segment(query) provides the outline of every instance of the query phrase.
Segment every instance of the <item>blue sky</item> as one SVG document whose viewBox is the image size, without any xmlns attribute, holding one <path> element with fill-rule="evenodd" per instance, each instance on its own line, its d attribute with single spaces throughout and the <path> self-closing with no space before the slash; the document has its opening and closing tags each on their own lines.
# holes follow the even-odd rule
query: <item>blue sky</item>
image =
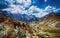
<svg viewBox="0 0 60 38">
<path fill-rule="evenodd" d="M 44 8 L 49 5 L 57 8 L 60 8 L 60 0 L 35 0 L 37 1 L 34 0 L 36 3 L 33 4 L 41 8 Z"/>
<path fill-rule="evenodd" d="M 36 17 L 40 17 L 44 16 L 49 13 L 52 12 L 60 12 L 60 0 L 0 0 L 0 10 L 5 11 L 9 12 L 7 13 L 18 14 L 22 14 L 31 15 L 35 15 Z"/>
<path fill-rule="evenodd" d="M 57 8 L 57 9 L 60 8 L 60 0 L 27 0 L 26 5 L 28 1 L 30 3 L 30 6 L 33 6 L 33 5 L 41 9 L 45 9 L 48 6 L 54 7 Z M 0 0 L 0 8 L 5 8 L 8 7 L 9 4 L 11 4 L 11 3 L 15 2 L 15 5 L 16 3 L 20 4 L 20 3 L 16 2 L 17 0 Z M 19 1 L 22 2 L 21 0 L 18 0 Z M 29 9 L 29 7 L 27 7 Z M 29 1 L 30 1 L 30 2 Z M 29 4 L 28 4 L 29 5 Z M 26 8 L 25 8 L 26 9 Z"/>
</svg>

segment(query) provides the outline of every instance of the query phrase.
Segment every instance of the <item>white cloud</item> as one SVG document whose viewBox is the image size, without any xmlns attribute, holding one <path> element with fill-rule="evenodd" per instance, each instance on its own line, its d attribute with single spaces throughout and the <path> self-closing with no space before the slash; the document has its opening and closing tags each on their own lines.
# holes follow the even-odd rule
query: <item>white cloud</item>
<svg viewBox="0 0 60 38">
<path fill-rule="evenodd" d="M 10 4 L 12 4 L 16 1 L 12 0 L 4 0 L 6 1 Z"/>
<path fill-rule="evenodd" d="M 31 0 L 16 0 L 17 3 L 19 3 L 24 7 L 29 7 L 31 4 Z"/>
<path fill-rule="evenodd" d="M 60 12 L 60 8 L 59 8 L 55 10 L 53 11 L 55 12 Z"/>
<path fill-rule="evenodd" d="M 42 12 L 42 9 L 38 8 L 35 6 L 31 6 L 28 11 L 31 13 L 35 12 L 33 11 L 38 12 Z"/>
<path fill-rule="evenodd" d="M 5 9 L 2 10 L 4 11 L 5 10 L 9 12 L 10 13 L 21 14 L 33 15 L 35 15 L 35 16 L 40 18 L 41 17 L 46 16 L 44 15 L 49 14 L 45 12 L 41 9 L 35 6 L 31 6 L 28 10 L 23 10 L 25 9 L 21 6 L 17 6 L 13 5 L 9 8 Z M 36 13 L 35 14 L 35 12 L 36 12 Z"/>
<path fill-rule="evenodd" d="M 34 15 L 37 17 L 40 17 L 38 18 L 45 16 L 47 13 L 48 15 L 48 11 L 49 12 L 56 10 L 56 8 L 48 5 L 44 10 L 32 5 L 33 6 L 30 6 L 32 1 L 30 0 L 16 0 L 16 3 L 20 3 L 17 5 L 14 4 L 15 1 L 13 0 L 7 0 L 10 2 L 8 3 L 12 3 L 8 6 L 10 7 L 2 10 L 5 11 L 6 11 L 10 13 L 21 14 Z M 29 7 L 29 6 L 31 7 L 27 10 L 24 9 Z M 45 1 L 46 1 L 47 0 L 45 0 Z M 36 13 L 35 14 L 35 12 L 36 12 Z"/>
<path fill-rule="evenodd" d="M 47 2 L 49 0 L 44 0 L 44 2 Z"/>
<path fill-rule="evenodd" d="M 26 12 L 25 8 L 28 8 L 31 5 L 31 0 L 5 0 L 10 3 L 9 8 L 6 9 L 2 9 L 12 13 L 15 13 L 18 14 L 19 12 L 20 14 L 25 14 Z M 16 3 L 16 4 L 13 3 Z M 18 3 L 20 3 L 18 4 Z M 16 4 L 17 4 L 17 5 Z"/>
<path fill-rule="evenodd" d="M 55 9 L 56 11 L 56 8 L 48 5 L 45 9 L 44 11 L 49 12 L 54 12 Z"/>
<path fill-rule="evenodd" d="M 29 15 L 35 15 L 35 16 L 40 18 L 41 17 L 45 16 L 45 15 L 49 13 L 43 12 L 45 11 L 35 6 L 31 6 L 28 11 L 29 13 Z M 36 12 L 38 13 L 33 13 Z"/>
<path fill-rule="evenodd" d="M 15 1 L 21 4 L 23 3 L 23 0 L 17 0 Z"/>
<path fill-rule="evenodd" d="M 37 17 L 42 17 L 50 13 L 51 12 L 55 12 L 60 11 L 60 8 L 58 9 L 54 7 L 48 5 L 47 8 L 46 6 L 44 10 L 39 8 L 35 6 L 31 6 L 29 10 L 31 14 L 36 16 Z M 38 13 L 33 13 L 34 11 Z"/>
<path fill-rule="evenodd" d="M 24 14 L 26 13 L 26 9 L 25 11 L 24 8 L 21 6 L 17 6 L 13 5 L 9 8 L 5 9 L 2 10 L 4 11 L 5 10 L 9 12 L 10 13 L 12 13 L 19 14 L 17 13 Z"/>
<path fill-rule="evenodd" d="M 60 12 L 60 8 L 56 8 L 52 6 L 47 5 L 49 6 L 45 7 L 45 10 L 43 11 L 48 12 L 50 13 L 51 12 Z"/>
<path fill-rule="evenodd" d="M 53 7 L 48 5 L 45 9 L 46 10 L 52 10 L 57 9 Z"/>
</svg>

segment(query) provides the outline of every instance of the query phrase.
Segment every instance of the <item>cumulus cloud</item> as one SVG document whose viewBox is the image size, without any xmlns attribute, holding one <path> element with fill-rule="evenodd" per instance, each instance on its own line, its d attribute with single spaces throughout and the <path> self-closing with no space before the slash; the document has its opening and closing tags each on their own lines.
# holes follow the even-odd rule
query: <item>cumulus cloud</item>
<svg viewBox="0 0 60 38">
<path fill-rule="evenodd" d="M 56 8 L 52 6 L 48 5 L 49 6 L 46 6 L 44 11 L 49 13 L 52 12 L 60 12 L 60 8 Z"/>
<path fill-rule="evenodd" d="M 10 5 L 12 6 L 6 9 L 3 9 L 3 11 L 7 11 L 8 13 L 12 13 L 19 14 L 17 13 L 24 14 L 26 13 L 26 9 L 25 11 L 24 8 L 21 6 Z"/>
<path fill-rule="evenodd" d="M 31 4 L 31 0 L 16 0 L 18 2 L 16 3 L 20 3 L 23 7 L 29 7 Z"/>
<path fill-rule="evenodd" d="M 47 14 L 49 13 L 43 12 L 45 11 L 35 6 L 31 6 L 28 11 L 29 14 L 31 15 L 35 15 L 37 17 L 42 17 L 46 15 Z"/>
<path fill-rule="evenodd" d="M 44 0 L 44 2 L 47 2 L 47 0 Z"/>
<path fill-rule="evenodd" d="M 58 9 L 49 5 L 47 7 L 46 6 L 44 11 L 49 12 L 54 12 L 54 10 Z"/>
<path fill-rule="evenodd" d="M 60 8 L 58 8 L 58 9 L 52 6 L 48 5 L 49 6 L 46 6 L 44 10 L 39 8 L 35 6 L 31 6 L 29 9 L 29 13 L 36 16 L 37 17 L 42 17 L 52 12 L 56 12 L 60 10 Z"/>
<path fill-rule="evenodd" d="M 30 0 L 6 0 L 9 4 L 9 6 L 14 5 L 18 6 L 17 5 L 24 7 L 25 8 L 26 8 L 30 6 L 32 1 Z"/>
<path fill-rule="evenodd" d="M 44 10 L 32 5 L 33 6 L 30 6 L 32 2 L 31 0 L 6 0 L 10 3 L 9 8 L 3 9 L 3 11 L 7 11 L 9 13 L 22 14 L 31 15 L 35 15 L 37 17 L 42 17 L 46 15 L 47 14 L 49 14 L 46 12 L 51 12 L 55 10 L 56 10 L 56 8 L 48 5 Z M 29 9 L 27 10 L 24 9 L 27 8 L 29 7 Z M 48 0 L 44 0 L 46 1 Z M 17 4 L 14 4 L 15 3 Z"/>
<path fill-rule="evenodd" d="M 31 6 L 28 10 L 30 13 L 34 13 L 37 12 L 38 14 L 38 12 L 42 12 L 42 9 L 39 8 L 35 6 Z M 35 11 L 35 12 L 34 12 L 34 11 Z"/>
<path fill-rule="evenodd" d="M 5 9 L 3 9 L 4 12 L 4 10 L 12 13 L 16 13 L 17 14 L 18 13 L 23 14 L 27 13 L 26 12 L 25 8 L 28 8 L 31 4 L 31 0 L 5 0 L 10 3 L 9 8 Z M 17 4 L 14 4 L 15 3 Z"/>
</svg>

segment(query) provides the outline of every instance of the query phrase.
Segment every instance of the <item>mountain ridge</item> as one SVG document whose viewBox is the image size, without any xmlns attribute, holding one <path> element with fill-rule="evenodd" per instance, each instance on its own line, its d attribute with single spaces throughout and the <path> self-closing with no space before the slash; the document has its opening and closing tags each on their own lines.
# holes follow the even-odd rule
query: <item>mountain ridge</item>
<svg viewBox="0 0 60 38">
<path fill-rule="evenodd" d="M 59 27 L 60 24 L 60 22 L 57 22 L 60 21 L 60 19 L 57 19 L 57 18 L 59 18 L 60 16 L 59 17 L 54 16 L 55 14 L 52 14 L 53 15 L 52 18 L 51 17 L 47 20 L 45 19 L 45 16 L 43 20 L 38 22 L 38 21 L 35 23 L 34 22 L 28 23 L 28 22 L 23 22 L 24 21 L 16 20 L 16 19 L 13 19 L 8 16 L 8 17 L 2 14 L 0 14 L 0 18 L 1 20 L 0 21 L 4 19 L 4 21 L 0 22 L 0 38 L 35 38 L 36 37 L 36 38 L 60 38 L 60 28 L 56 28 L 56 27 Z M 46 16 L 49 17 L 50 14 Z M 57 24 L 58 26 L 55 26 Z M 59 20 L 57 21 L 57 20 Z M 58 14 L 57 15 L 58 15 Z M 5 17 L 6 17 L 6 18 Z M 2 19 L 1 18 L 2 18 Z M 44 20 L 45 19 L 45 20 Z M 56 20 L 57 19 L 57 20 Z M 55 20 L 56 20 L 56 21 Z M 44 23 L 43 22 L 44 22 Z M 54 27 L 55 26 L 55 27 Z M 52 27 L 52 28 L 51 27 Z"/>
<path fill-rule="evenodd" d="M 40 23 L 41 25 L 47 25 L 47 26 L 50 26 L 53 27 L 53 25 L 55 24 L 55 26 L 57 27 L 57 26 L 60 26 L 59 22 L 60 23 L 60 13 L 54 13 L 54 12 L 50 13 L 40 19 L 40 21 L 37 22 L 37 23 Z M 56 24 L 55 23 L 56 23 Z M 49 25 L 50 24 L 50 25 Z M 59 24 L 59 25 L 58 24 Z"/>
</svg>

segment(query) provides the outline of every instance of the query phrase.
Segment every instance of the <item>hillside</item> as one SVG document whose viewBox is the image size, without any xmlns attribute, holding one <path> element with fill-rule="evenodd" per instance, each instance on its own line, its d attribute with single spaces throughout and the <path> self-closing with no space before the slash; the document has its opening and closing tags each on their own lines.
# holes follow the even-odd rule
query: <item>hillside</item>
<svg viewBox="0 0 60 38">
<path fill-rule="evenodd" d="M 39 22 L 37 22 L 41 25 L 53 27 L 60 27 L 60 13 L 52 13 L 54 12 L 50 13 L 47 15 L 41 18 Z"/>
<path fill-rule="evenodd" d="M 0 14 L 0 18 L 1 20 L 0 20 L 0 38 L 60 38 L 60 28 L 56 28 L 56 27 L 51 28 L 53 25 L 50 25 L 55 23 L 56 24 L 55 22 L 57 22 L 60 21 L 60 16 L 59 16 L 60 14 L 56 14 L 56 13 L 51 13 L 43 17 L 40 19 L 41 21 L 39 21 L 35 23 L 27 23 L 22 21 L 16 20 L 16 19 L 9 18 L 11 17 L 5 16 L 6 15 Z M 57 23 L 59 27 L 60 22 L 59 22 L 59 24 Z M 50 24 L 50 23 L 52 23 Z M 47 24 L 49 24 L 47 25 Z M 55 26 L 55 25 L 54 26 Z M 51 26 L 51 27 L 50 26 Z"/>
</svg>

